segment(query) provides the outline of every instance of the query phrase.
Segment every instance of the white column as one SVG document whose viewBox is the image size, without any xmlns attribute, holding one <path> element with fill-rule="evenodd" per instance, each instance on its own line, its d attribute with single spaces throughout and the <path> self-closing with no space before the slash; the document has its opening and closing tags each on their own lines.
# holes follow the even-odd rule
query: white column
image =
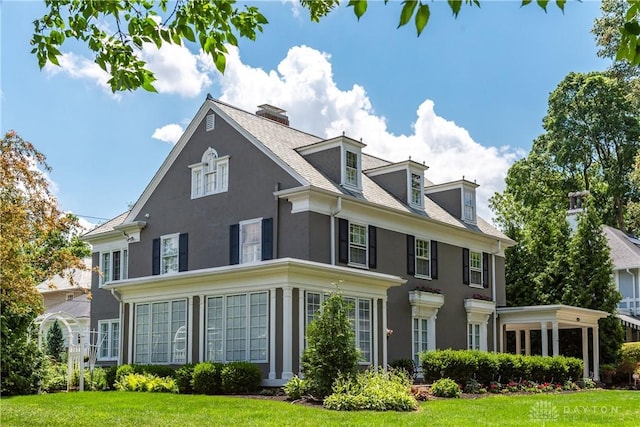
<svg viewBox="0 0 640 427">
<path fill-rule="evenodd" d="M 375 370 L 378 370 L 379 362 L 379 341 L 380 331 L 378 327 L 378 298 L 373 298 L 373 365 Z M 386 328 L 382 335 L 384 340 L 386 341 Z"/>
<path fill-rule="evenodd" d="M 427 350 L 436 350 L 436 326 L 437 314 L 435 314 L 428 319 L 427 344 Z M 413 335 L 413 330 L 412 333 Z"/>
<path fill-rule="evenodd" d="M 124 348 L 123 341 L 125 323 L 124 310 L 124 304 L 121 300 L 119 303 L 119 347 L 117 363 L 118 366 L 123 364 L 124 353 L 123 352 Z"/>
<path fill-rule="evenodd" d="M 292 305 L 292 288 L 286 285 L 283 289 L 283 351 L 282 379 L 288 380 L 293 377 L 292 366 L 292 324 L 293 320 Z"/>
<path fill-rule="evenodd" d="M 581 327 L 582 335 L 582 351 L 584 368 L 583 369 L 583 377 L 586 378 L 589 376 L 589 366 L 588 343 L 588 327 Z"/>
<path fill-rule="evenodd" d="M 134 321 L 135 323 L 134 314 L 134 304 L 129 302 L 129 322 L 128 327 L 129 331 L 128 336 L 128 355 L 127 364 L 134 364 L 133 355 L 133 341 Z"/>
<path fill-rule="evenodd" d="M 599 373 L 599 329 L 597 325 L 593 329 L 593 356 L 594 374 L 593 378 L 595 382 L 600 380 Z"/>
<path fill-rule="evenodd" d="M 270 323 L 269 332 L 269 368 L 268 379 L 276 379 L 276 288 L 270 288 L 270 306 L 269 319 Z"/>
<path fill-rule="evenodd" d="M 189 296 L 188 299 L 187 322 L 187 351 L 186 358 L 187 356 L 186 363 L 192 363 L 193 361 L 193 301 L 193 296 Z"/>
<path fill-rule="evenodd" d="M 488 336 L 487 332 L 488 328 L 488 322 L 486 321 L 480 323 L 480 351 L 488 351 L 488 344 L 487 346 Z"/>
<path fill-rule="evenodd" d="M 553 356 L 558 356 L 559 354 L 559 339 L 558 322 L 553 320 L 552 325 L 552 340 Z"/>
<path fill-rule="evenodd" d="M 382 298 L 382 329 L 386 332 L 388 327 L 387 322 L 387 297 Z M 387 369 L 388 363 L 388 352 L 387 341 L 386 338 L 383 342 L 383 358 L 382 362 L 384 369 Z"/>
<path fill-rule="evenodd" d="M 521 329 L 520 331 L 519 329 L 515 331 L 515 344 L 516 348 L 515 353 L 518 355 L 522 354 L 521 353 Z"/>
<path fill-rule="evenodd" d="M 206 302 L 205 295 L 199 295 L 199 338 L 199 362 L 205 361 L 206 352 L 205 343 L 205 338 L 208 334 L 205 328 L 205 322 L 207 313 L 205 312 L 205 308 Z"/>
<path fill-rule="evenodd" d="M 299 345 L 298 365 L 299 367 L 298 371 L 298 375 L 301 379 L 303 375 L 302 370 L 302 358 L 305 347 L 305 334 L 306 310 L 305 293 L 303 289 L 299 288 L 298 294 L 299 300 L 298 308 L 299 328 L 299 337 L 298 335 Z"/>
<path fill-rule="evenodd" d="M 541 331 L 542 351 L 542 356 L 548 356 L 548 338 L 547 323 L 548 322 L 545 321 L 541 322 Z"/>
<path fill-rule="evenodd" d="M 530 329 L 525 329 L 525 355 L 530 356 L 531 354 L 531 342 Z"/>
</svg>

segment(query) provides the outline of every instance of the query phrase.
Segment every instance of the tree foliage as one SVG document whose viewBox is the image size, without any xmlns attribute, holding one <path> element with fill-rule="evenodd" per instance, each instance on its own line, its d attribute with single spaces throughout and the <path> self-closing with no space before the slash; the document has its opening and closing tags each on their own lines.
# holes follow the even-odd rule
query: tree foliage
<svg viewBox="0 0 640 427">
<path fill-rule="evenodd" d="M 318 398 L 323 398 L 331 394 L 333 384 L 340 374 L 348 376 L 355 373 L 359 356 L 359 352 L 355 346 L 355 339 L 353 329 L 348 316 L 349 306 L 343 297 L 338 292 L 333 291 L 322 305 L 319 313 L 308 326 L 306 337 L 307 345 L 302 358 L 302 365 L 305 378 L 309 383 L 309 389 L 312 395 Z"/>
<path fill-rule="evenodd" d="M 60 356 L 64 349 L 64 340 L 61 327 L 56 319 L 50 328 L 47 333 L 46 346 L 46 353 L 57 361 L 60 361 Z"/>
<path fill-rule="evenodd" d="M 141 87 L 149 91 L 155 91 L 153 84 L 155 77 L 140 57 L 140 51 L 144 44 L 150 43 L 160 48 L 164 43 L 173 44 L 194 43 L 211 57 L 218 70 L 225 71 L 227 45 L 238 46 L 238 36 L 254 40 L 268 21 L 256 6 L 235 7 L 235 0 L 180 0 L 176 1 L 132 0 L 97 1 L 73 0 L 44 0 L 48 11 L 44 16 L 34 22 L 34 31 L 31 42 L 40 67 L 44 67 L 48 63 L 59 65 L 60 50 L 67 40 L 74 39 L 87 47 L 94 56 L 94 61 L 111 76 L 109 83 L 113 91 L 133 90 Z M 640 63 L 640 54 L 638 14 L 639 0 L 628 0 L 624 21 L 619 30 L 617 57 L 628 59 L 635 67 Z M 391 2 L 394 7 L 400 7 L 398 28 L 412 23 L 419 37 L 430 21 L 430 8 L 429 3 L 415 0 L 406 0 L 401 3 Z M 341 5 L 339 0 L 300 0 L 301 5 L 308 10 L 310 19 L 317 23 Z M 447 0 L 454 18 L 460 14 L 463 6 L 480 7 L 480 0 Z M 358 20 L 364 16 L 369 6 L 368 0 L 350 0 L 346 6 L 351 8 Z M 550 0 L 537 0 L 536 4 L 546 11 Z M 566 0 L 555 0 L 557 7 L 564 11 Z M 521 6 L 529 5 L 533 0 L 522 0 Z"/>
<path fill-rule="evenodd" d="M 85 268 L 79 257 L 89 254 L 88 246 L 71 239 L 78 225 L 75 216 L 65 214 L 59 210 L 56 200 L 50 192 L 47 177 L 38 167 L 49 170 L 45 156 L 34 148 L 32 144 L 24 140 L 14 131 L 9 131 L 0 142 L 1 153 L 0 158 L 0 243 L 0 297 L 1 311 L 0 316 L 2 349 L 1 358 L 2 393 L 11 394 L 34 391 L 33 387 L 26 387 L 25 378 L 32 378 L 33 372 L 37 373 L 37 366 L 28 365 L 27 360 L 39 363 L 33 349 L 27 342 L 27 333 L 32 321 L 43 311 L 42 298 L 34 286 L 45 279 L 62 273 L 69 268 Z"/>
</svg>

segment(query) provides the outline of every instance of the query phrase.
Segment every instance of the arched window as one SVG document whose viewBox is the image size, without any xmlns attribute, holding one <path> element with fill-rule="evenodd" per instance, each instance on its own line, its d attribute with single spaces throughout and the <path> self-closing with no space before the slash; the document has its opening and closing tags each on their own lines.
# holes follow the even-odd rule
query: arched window
<svg viewBox="0 0 640 427">
<path fill-rule="evenodd" d="M 217 152 L 212 148 L 208 148 L 203 155 L 200 163 L 191 165 L 192 183 L 191 194 L 192 198 L 195 198 L 227 191 L 228 187 L 228 166 L 229 156 L 219 157 Z"/>
</svg>

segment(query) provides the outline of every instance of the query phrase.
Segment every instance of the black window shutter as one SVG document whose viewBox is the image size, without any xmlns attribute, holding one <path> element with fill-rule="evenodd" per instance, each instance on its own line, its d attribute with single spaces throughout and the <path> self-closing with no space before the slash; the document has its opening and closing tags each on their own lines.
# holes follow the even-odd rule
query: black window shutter
<svg viewBox="0 0 640 427">
<path fill-rule="evenodd" d="M 407 235 L 407 275 L 415 275 L 415 237 L 412 235 Z"/>
<path fill-rule="evenodd" d="M 462 262 L 463 274 L 463 282 L 465 285 L 469 285 L 470 283 L 469 259 L 469 249 L 463 247 L 462 252 L 462 258 L 463 264 Z"/>
<path fill-rule="evenodd" d="M 181 233 L 179 236 L 179 266 L 178 271 L 180 272 L 188 270 L 188 233 Z"/>
<path fill-rule="evenodd" d="M 369 268 L 377 268 L 377 228 L 374 226 L 369 226 L 368 228 L 369 262 Z"/>
<path fill-rule="evenodd" d="M 430 255 L 431 277 L 433 279 L 438 279 L 438 242 L 431 239 L 430 246 Z"/>
<path fill-rule="evenodd" d="M 262 220 L 262 260 L 271 260 L 273 257 L 273 218 L 266 218 Z"/>
<path fill-rule="evenodd" d="M 239 264 L 239 224 L 234 224 L 230 226 L 230 265 Z"/>
<path fill-rule="evenodd" d="M 338 261 L 341 263 L 348 263 L 349 259 L 348 255 L 349 249 L 349 225 L 348 220 L 340 218 L 338 220 L 338 243 L 339 241 L 338 250 Z"/>
<path fill-rule="evenodd" d="M 160 273 L 160 238 L 155 238 L 157 239 L 153 239 L 152 254 L 152 275 L 159 275 Z"/>
<path fill-rule="evenodd" d="M 488 288 L 489 286 L 489 254 L 487 253 L 483 253 L 482 280 L 483 288 Z"/>
</svg>

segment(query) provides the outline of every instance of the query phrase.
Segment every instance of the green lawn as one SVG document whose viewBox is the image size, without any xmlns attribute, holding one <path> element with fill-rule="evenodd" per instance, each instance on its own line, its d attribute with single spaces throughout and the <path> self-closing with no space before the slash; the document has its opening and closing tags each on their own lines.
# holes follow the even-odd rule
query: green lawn
<svg viewBox="0 0 640 427">
<path fill-rule="evenodd" d="M 4 398 L 0 400 L 0 425 L 5 426 L 201 426 L 360 426 L 603 426 L 638 426 L 640 421 L 640 391 L 588 391 L 564 394 L 516 395 L 514 396 L 492 395 L 475 399 L 444 399 L 422 403 L 419 411 L 411 413 L 337 412 L 279 401 L 234 397 L 113 392 L 59 393 L 45 395 Z"/>
</svg>

